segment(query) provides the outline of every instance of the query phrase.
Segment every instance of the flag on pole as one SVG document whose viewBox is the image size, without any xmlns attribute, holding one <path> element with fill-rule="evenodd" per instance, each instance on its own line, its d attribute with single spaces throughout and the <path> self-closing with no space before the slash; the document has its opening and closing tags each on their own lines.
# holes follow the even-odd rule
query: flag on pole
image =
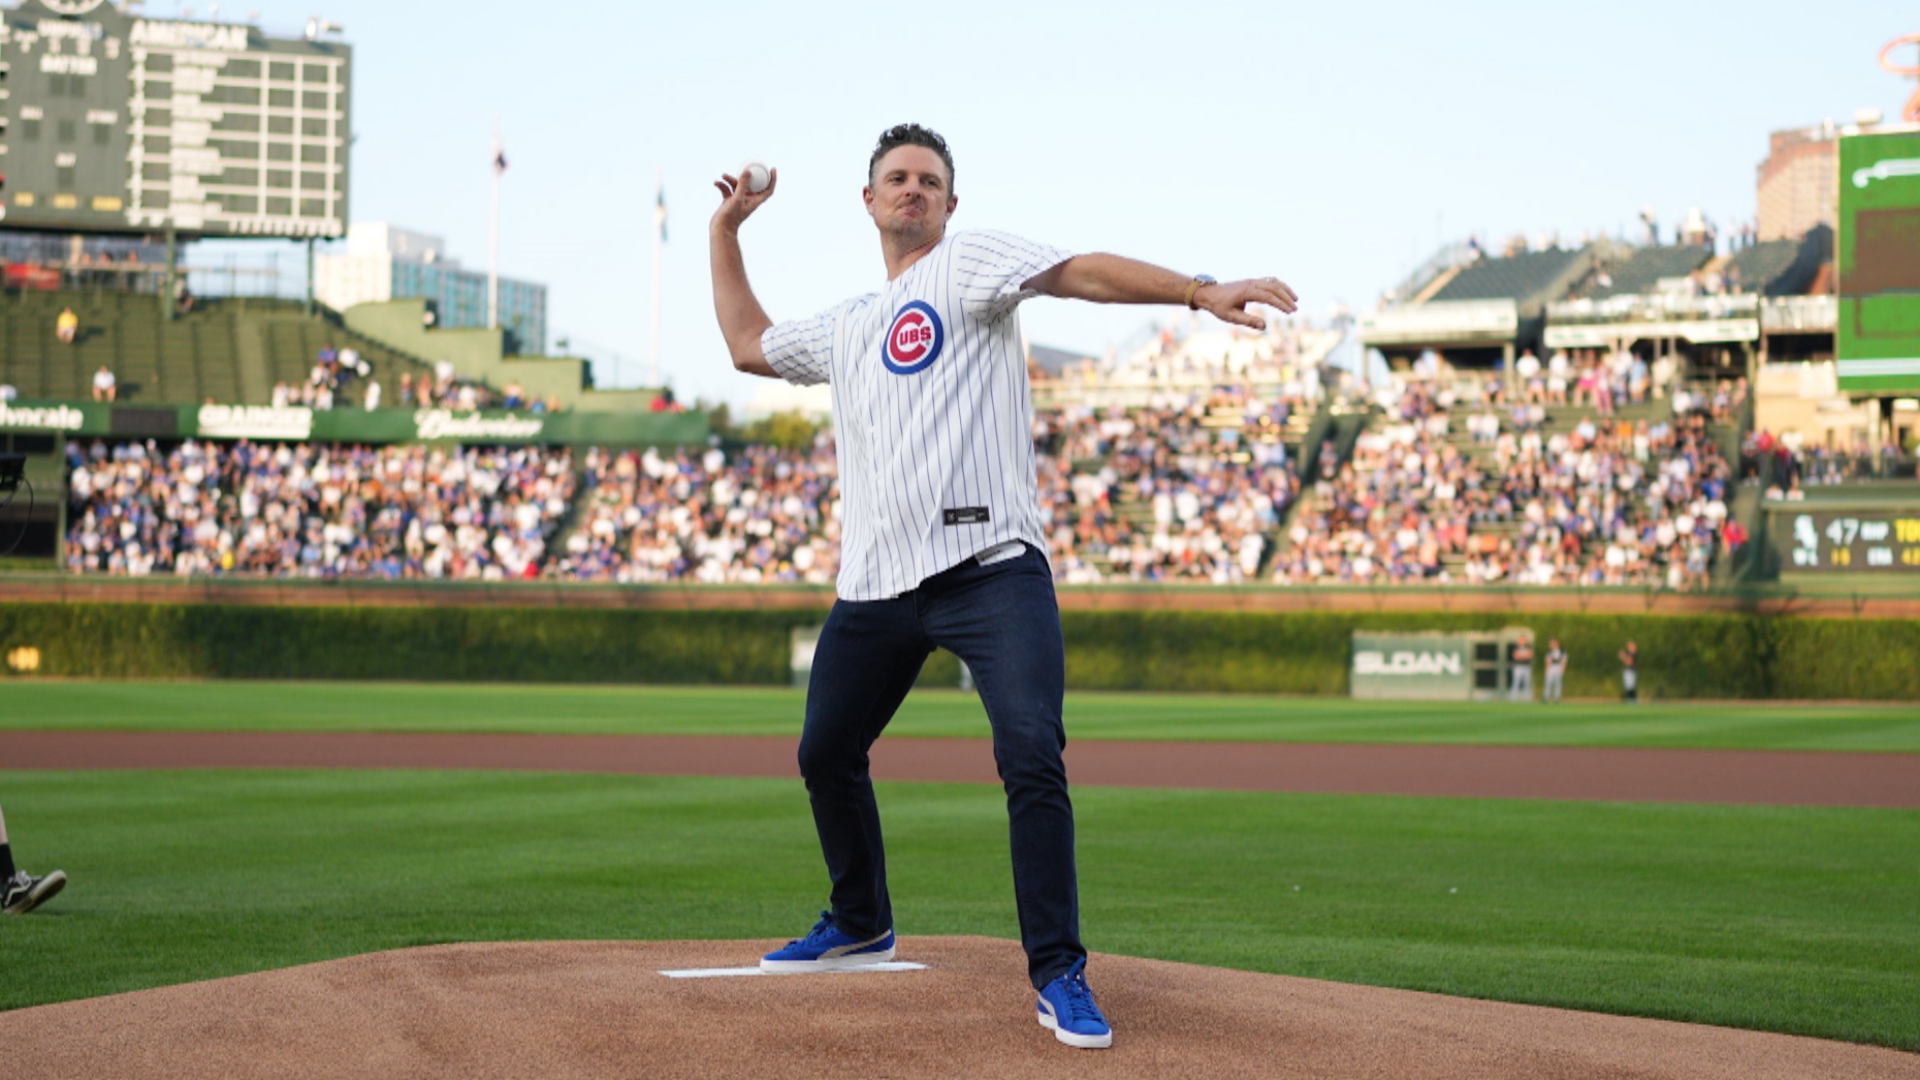
<svg viewBox="0 0 1920 1080">
<path fill-rule="evenodd" d="M 667 238 L 667 210 L 664 195 L 664 187 L 662 183 L 657 189 L 656 204 L 654 210 L 654 220 L 659 240 L 664 243 Z"/>
<path fill-rule="evenodd" d="M 493 144 L 493 168 L 496 175 L 503 174 L 507 169 L 508 165 L 501 139 L 496 134 Z"/>
</svg>

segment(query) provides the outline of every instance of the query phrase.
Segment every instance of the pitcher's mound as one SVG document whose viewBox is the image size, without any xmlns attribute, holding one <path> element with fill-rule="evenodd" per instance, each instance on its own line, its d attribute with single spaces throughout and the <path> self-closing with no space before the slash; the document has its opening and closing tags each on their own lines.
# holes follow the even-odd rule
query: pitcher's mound
<svg viewBox="0 0 1920 1080">
<path fill-rule="evenodd" d="M 669 979 L 660 970 L 746 966 L 778 942 L 482 943 L 412 949 L 0 1014 L 1 1072 L 43 1078 L 515 1078 L 748 1078 L 1086 1077 L 1567 1078 L 1920 1078 L 1920 1055 L 1812 1039 L 1470 1000 L 1115 956 L 1096 956 L 1088 974 L 1117 1032 L 1111 1051 L 1068 1049 L 1037 1024 L 1017 944 L 984 938 L 908 938 L 899 958 L 928 965 L 922 971 Z"/>
</svg>

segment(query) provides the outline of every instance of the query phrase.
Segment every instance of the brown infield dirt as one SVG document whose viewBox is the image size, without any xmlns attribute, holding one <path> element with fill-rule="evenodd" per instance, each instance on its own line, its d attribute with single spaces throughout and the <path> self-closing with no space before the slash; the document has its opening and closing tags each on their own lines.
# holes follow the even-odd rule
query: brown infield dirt
<svg viewBox="0 0 1920 1080">
<path fill-rule="evenodd" d="M 1111 1050 L 1069 1049 L 1037 1025 L 1018 944 L 984 937 L 903 938 L 900 958 L 927 965 L 920 971 L 671 979 L 660 970 L 749 965 L 776 942 L 600 942 L 463 944 L 412 949 L 0 1014 L 6 1074 L 48 1080 L 91 1078 L 327 1078 L 652 1078 L 885 1078 L 1274 1077 L 1404 1080 L 1512 1077 L 1533 1080 L 1784 1080 L 1920 1078 L 1920 1055 L 1800 1037 L 1508 1004 L 1106 955 L 1091 958 L 1089 976 L 1116 1030 Z"/>
<path fill-rule="evenodd" d="M 1117 1033 L 1110 1051 L 1068 1049 L 1036 1024 L 1019 945 L 990 938 L 903 938 L 899 957 L 927 970 L 672 980 L 661 970 L 748 966 L 779 941 L 475 943 L 400 950 L 287 969 L 0 1013 L 0 1074 L 40 1078 L 646 1077 L 650 1078 L 1211 1077 L 1763 1080 L 1920 1078 L 1920 1054 L 1799 1037 L 1468 999 L 1099 954 L 1088 972 Z M 1074 783 L 1173 788 L 1920 808 L 1920 755 L 1625 749 L 1078 742 L 1067 753 Z M 317 733 L 0 731 L 0 769 L 309 767 L 510 769 L 797 779 L 792 738 Z M 983 741 L 894 738 L 875 746 L 874 775 L 891 780 L 994 782 L 991 752 Z"/>
<path fill-rule="evenodd" d="M 1920 808 L 1920 754 L 1615 748 L 1082 741 L 1070 743 L 1066 759 L 1074 784 L 1226 790 L 1905 808 Z M 0 731 L 0 769 L 210 768 L 456 768 L 798 779 L 793 737 L 612 736 L 504 734 L 54 731 Z M 903 738 L 880 739 L 873 751 L 873 774 L 882 780 L 997 783 L 989 742 L 983 740 Z"/>
</svg>

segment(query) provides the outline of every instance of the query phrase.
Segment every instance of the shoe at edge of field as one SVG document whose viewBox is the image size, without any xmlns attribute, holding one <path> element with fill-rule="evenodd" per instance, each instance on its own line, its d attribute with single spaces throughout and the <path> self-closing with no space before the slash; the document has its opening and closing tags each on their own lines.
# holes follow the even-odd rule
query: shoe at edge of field
<svg viewBox="0 0 1920 1080">
<path fill-rule="evenodd" d="M 29 912 L 57 894 L 64 888 L 67 878 L 63 871 L 56 870 L 38 878 L 19 870 L 4 886 L 4 898 L 0 900 L 0 914 L 23 914 Z"/>
<path fill-rule="evenodd" d="M 891 961 L 895 954 L 895 935 L 891 929 L 870 939 L 860 940 L 844 933 L 834 926 L 829 913 L 822 911 L 820 920 L 804 938 L 788 942 L 786 946 L 762 957 L 760 969 L 770 972 L 791 973 L 836 970 Z"/>
<path fill-rule="evenodd" d="M 1064 974 L 1054 979 L 1040 992 L 1037 1007 L 1037 1018 L 1040 1025 L 1052 1031 L 1059 1042 L 1078 1048 L 1108 1048 L 1112 1043 L 1111 1028 L 1097 1004 L 1084 975 L 1086 961 L 1082 957 Z"/>
</svg>

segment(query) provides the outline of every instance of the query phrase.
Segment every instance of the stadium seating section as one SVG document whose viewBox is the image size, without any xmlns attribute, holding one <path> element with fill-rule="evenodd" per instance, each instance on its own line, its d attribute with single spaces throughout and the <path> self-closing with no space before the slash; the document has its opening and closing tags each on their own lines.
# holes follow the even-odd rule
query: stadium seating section
<svg viewBox="0 0 1920 1080">
<path fill-rule="evenodd" d="M 1728 575 L 1731 551 L 1757 518 L 1762 468 L 1773 449 L 1754 443 L 1744 379 L 1654 385 L 1682 372 L 1596 349 L 1521 358 L 1513 384 L 1488 370 L 1439 365 L 1396 373 L 1388 385 L 1339 383 L 1331 358 L 1354 341 L 1343 330 L 1289 322 L 1257 335 L 1183 319 L 1121 354 L 1037 365 L 1034 448 L 1049 554 L 1061 581 L 1288 585 L 1421 583 L 1699 588 Z M 838 474 L 830 430 L 806 447 L 730 444 L 682 449 L 365 446 L 70 441 L 64 564 L 75 573 L 544 580 L 636 584 L 831 583 L 839 567 Z M 276 384 L 302 385 L 322 349 L 357 349 L 389 387 L 432 377 L 429 365 L 346 330 L 336 317 L 277 300 L 212 300 L 169 322 L 148 295 L 28 292 L 0 299 L 0 379 L 30 399 L 86 399 L 95 368 L 115 371 L 122 401 L 268 403 Z M 1750 244 L 1718 259 L 1709 247 L 1584 245 L 1448 263 L 1419 302 L 1507 299 L 1536 312 L 1547 300 L 1626 298 L 1693 276 L 1696 287 L 1762 292 L 1798 287 L 1814 249 L 1807 240 Z M 1842 466 L 1796 459 L 1765 475 L 1821 482 Z M 78 341 L 59 342 L 54 319 L 67 306 L 80 316 Z"/>
<path fill-rule="evenodd" d="M 1604 275 L 1597 273 L 1589 276 L 1579 295 L 1586 298 L 1601 299 L 1614 296 L 1628 296 L 1655 292 L 1662 281 L 1685 278 L 1706 265 L 1712 257 L 1712 250 L 1703 246 L 1658 246 L 1650 245 L 1636 249 L 1616 266 L 1604 268 Z"/>
<path fill-rule="evenodd" d="M 575 479 L 568 452 L 535 447 L 442 449 L 419 445 L 386 447 L 186 442 L 164 452 L 140 442 L 74 442 L 69 443 L 69 512 L 65 559 L 68 570 L 142 576 L 156 573 L 328 578 L 347 577 L 503 580 L 538 576 L 553 537 L 571 509 Z"/>
<path fill-rule="evenodd" d="M 715 447 L 699 453 L 590 449 L 585 456 L 580 516 L 547 574 L 559 579 L 629 583 L 692 581 L 709 584 L 787 582 L 832 583 L 838 568 L 837 474 L 831 441 L 824 438 L 804 452 L 752 445 L 730 455 Z"/>
<path fill-rule="evenodd" d="M 165 321 L 154 296 L 108 292 L 23 292 L 0 296 L 0 383 L 12 384 L 24 399 L 85 400 L 90 396 L 93 373 L 104 364 L 117 378 L 118 401 L 138 403 L 220 403 L 268 404 L 276 383 L 303 384 L 322 347 L 357 350 L 392 393 L 396 376 L 430 374 L 431 366 L 349 331 L 327 314 L 311 315 L 296 301 L 246 298 L 205 300 L 174 321 Z M 56 319 L 68 307 L 80 318 L 76 339 L 70 346 L 57 339 Z"/>
<path fill-rule="evenodd" d="M 1738 282 L 1746 291 L 1775 295 L 1796 290 L 1806 285 L 1805 275 L 1796 276 L 1794 272 L 1802 260 L 1802 241 L 1782 239 L 1757 243 L 1738 252 L 1729 259 L 1724 271 L 1729 282 Z"/>
<path fill-rule="evenodd" d="M 1550 249 L 1545 251 L 1523 253 L 1504 258 L 1483 260 L 1463 269 L 1429 299 L 1434 302 L 1511 298 L 1522 300 L 1540 295 L 1571 270 L 1583 252 L 1576 250 Z"/>
</svg>

